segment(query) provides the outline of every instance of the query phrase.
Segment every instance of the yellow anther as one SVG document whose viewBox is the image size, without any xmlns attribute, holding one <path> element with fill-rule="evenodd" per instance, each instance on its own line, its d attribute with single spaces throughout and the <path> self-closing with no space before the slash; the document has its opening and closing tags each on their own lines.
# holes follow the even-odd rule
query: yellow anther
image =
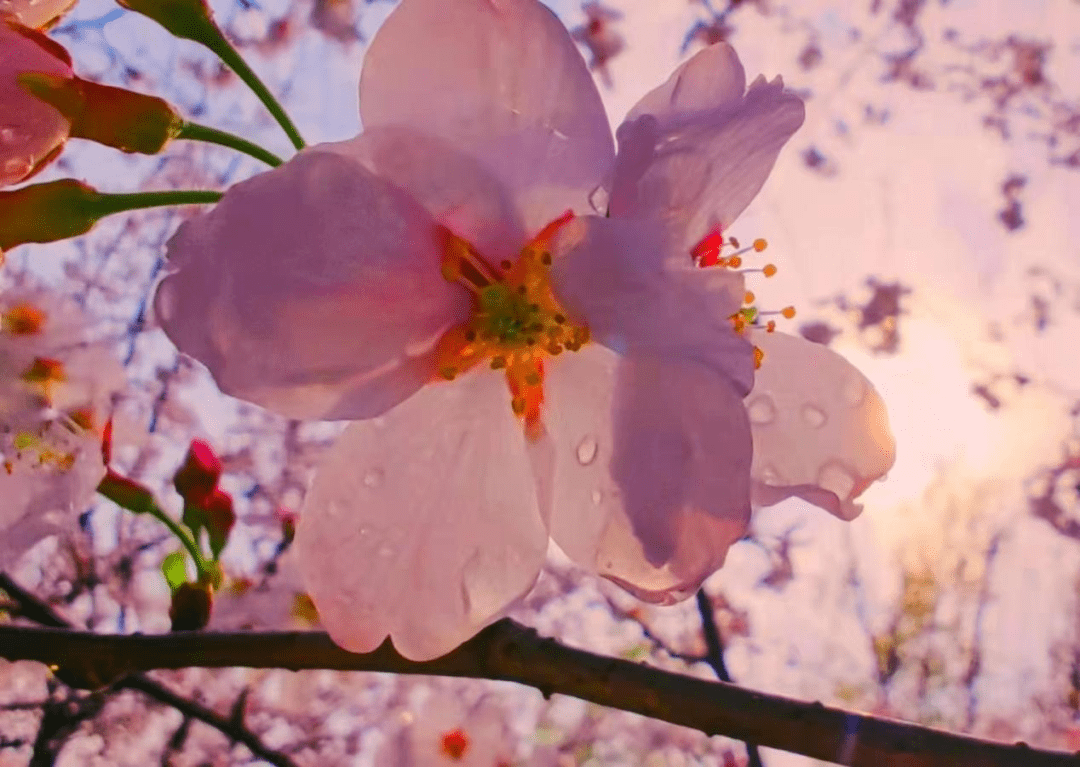
<svg viewBox="0 0 1080 767">
<path fill-rule="evenodd" d="M 776 326 L 776 322 L 773 320 L 768 320 L 766 327 L 766 332 L 771 333 L 775 332 Z"/>
<path fill-rule="evenodd" d="M 762 271 L 765 277 L 768 278 L 774 276 L 778 271 L 777 267 L 773 264 L 768 264 L 763 267 Z"/>
<path fill-rule="evenodd" d="M 753 352 L 754 357 L 755 369 L 759 369 L 761 366 L 765 356 L 763 350 L 759 347 L 755 346 Z"/>
<path fill-rule="evenodd" d="M 757 238 L 753 243 L 753 248 L 756 252 L 760 252 L 764 251 L 767 247 L 767 241 L 763 238 Z"/>
<path fill-rule="evenodd" d="M 731 256 L 728 260 L 726 265 L 732 268 L 737 268 L 742 265 L 742 261 L 741 257 L 737 256 Z"/>
<path fill-rule="evenodd" d="M 753 304 L 755 299 L 755 294 L 751 291 L 747 291 L 744 295 L 743 303 L 747 305 Z"/>
<path fill-rule="evenodd" d="M 791 319 L 795 317 L 796 311 L 793 306 L 788 306 L 781 310 L 781 315 L 787 319 Z"/>
</svg>

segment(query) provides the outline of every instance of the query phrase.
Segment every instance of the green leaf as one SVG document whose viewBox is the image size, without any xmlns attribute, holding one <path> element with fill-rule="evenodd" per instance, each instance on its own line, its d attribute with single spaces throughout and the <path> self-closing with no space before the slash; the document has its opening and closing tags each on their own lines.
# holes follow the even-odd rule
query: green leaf
<svg viewBox="0 0 1080 767">
<path fill-rule="evenodd" d="M 161 566 L 162 571 L 165 578 L 170 587 L 171 591 L 175 593 L 180 586 L 187 582 L 187 558 L 183 550 L 178 550 L 167 555 L 164 559 Z"/>
</svg>

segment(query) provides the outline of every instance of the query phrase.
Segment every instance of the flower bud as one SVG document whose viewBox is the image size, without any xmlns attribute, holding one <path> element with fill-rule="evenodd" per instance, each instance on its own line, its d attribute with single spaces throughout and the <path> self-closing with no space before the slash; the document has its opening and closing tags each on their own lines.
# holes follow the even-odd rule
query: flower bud
<svg viewBox="0 0 1080 767">
<path fill-rule="evenodd" d="M 215 490 L 223 470 L 223 464 L 207 442 L 200 440 L 193 440 L 183 463 L 175 475 L 173 481 L 176 490 L 184 499 L 187 504 L 201 506 L 206 498 Z"/>
<path fill-rule="evenodd" d="M 208 30 L 217 30 L 210 16 L 210 10 L 205 0 L 116 0 L 120 5 L 128 9 L 145 15 L 158 23 L 175 36 L 203 43 Z"/>
<path fill-rule="evenodd" d="M 97 489 L 98 493 L 113 501 L 120 507 L 137 514 L 146 513 L 152 509 L 155 503 L 153 495 L 149 489 L 135 481 L 108 469 L 105 476 L 101 481 Z"/>
<path fill-rule="evenodd" d="M 61 180 L 28 186 L 12 191 L 0 192 L 0 251 L 5 251 L 22 244 L 51 242 L 77 236 L 88 232 L 105 212 L 99 204 L 102 196 L 90 186 L 72 179 Z"/>
<path fill-rule="evenodd" d="M 201 582 L 184 582 L 173 593 L 169 613 L 172 631 L 190 631 L 202 629 L 207 625 L 211 614 L 213 599 L 213 589 L 209 583 Z"/>
<path fill-rule="evenodd" d="M 229 535 L 236 521 L 236 516 L 231 495 L 219 489 L 216 489 L 204 499 L 201 505 L 205 520 L 205 524 L 208 534 L 210 547 L 213 557 L 217 559 L 227 543 Z"/>
<path fill-rule="evenodd" d="M 63 77 L 42 72 L 27 72 L 18 76 L 18 83 L 29 93 L 52 106 L 70 122 L 70 136 L 90 140 L 131 153 L 156 154 L 178 135 L 183 123 L 182 119 L 168 103 L 159 98 L 123 89 L 91 82 L 77 77 Z"/>
</svg>

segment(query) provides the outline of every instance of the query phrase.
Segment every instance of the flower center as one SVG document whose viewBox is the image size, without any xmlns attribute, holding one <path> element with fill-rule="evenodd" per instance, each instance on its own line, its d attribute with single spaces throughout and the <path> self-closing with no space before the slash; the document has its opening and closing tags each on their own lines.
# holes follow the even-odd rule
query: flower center
<svg viewBox="0 0 1080 767">
<path fill-rule="evenodd" d="M 573 214 L 569 211 L 545 227 L 523 247 L 516 262 L 502 261 L 497 270 L 466 241 L 444 227 L 438 227 L 443 240 L 442 274 L 447 280 L 460 283 L 473 294 L 473 313 L 468 321 L 447 331 L 435 346 L 439 376 L 447 381 L 487 360 L 492 369 L 504 370 L 512 398 L 512 409 L 523 421 L 527 435 L 535 439 L 541 433 L 540 410 L 543 400 L 544 358 L 568 351 L 576 352 L 591 339 L 588 327 L 571 321 L 552 291 L 550 276 L 551 255 L 550 244 L 560 229 L 572 220 Z"/>
</svg>

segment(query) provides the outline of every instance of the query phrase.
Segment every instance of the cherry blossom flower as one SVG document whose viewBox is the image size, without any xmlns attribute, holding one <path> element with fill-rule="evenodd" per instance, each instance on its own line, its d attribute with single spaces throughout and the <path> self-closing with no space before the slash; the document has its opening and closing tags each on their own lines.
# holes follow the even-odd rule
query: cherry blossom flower
<svg viewBox="0 0 1080 767">
<path fill-rule="evenodd" d="M 0 470 L 0 492 L 6 500 L 0 510 L 0 569 L 45 536 L 74 529 L 75 517 L 84 511 L 105 471 L 101 445 L 101 430 L 107 417 L 113 393 L 119 389 L 123 370 L 104 348 L 82 342 L 82 319 L 74 308 L 38 292 L 8 291 L 0 300 L 0 454 L 3 464 Z"/>
<path fill-rule="evenodd" d="M 389 635 L 400 653 L 418 659 L 442 655 L 495 619 L 530 589 L 545 559 L 549 536 L 576 562 L 652 602 L 670 603 L 692 594 L 747 529 L 753 496 L 763 504 L 796 494 L 846 517 L 857 512 L 852 499 L 892 464 L 892 443 L 879 399 L 868 382 L 832 352 L 800 340 L 762 335 L 738 322 L 746 293 L 745 275 L 727 258 L 704 270 L 690 257 L 718 226 L 724 232 L 760 189 L 785 142 L 803 122 L 803 103 L 777 80 L 746 83 L 741 63 L 726 44 L 701 51 L 635 106 L 618 130 L 618 156 L 595 85 L 568 31 L 536 0 L 404 0 L 373 39 L 359 83 L 363 134 L 349 141 L 309 147 L 283 166 L 232 187 L 214 209 L 183 224 L 169 244 L 170 271 L 155 296 L 157 315 L 177 348 L 206 364 L 222 390 L 294 418 L 354 419 L 319 466 L 295 538 L 298 564 L 323 623 L 336 642 L 353 652 L 371 651 Z M 754 387 L 755 344 L 765 350 L 763 373 Z"/>
<path fill-rule="evenodd" d="M 70 124 L 57 110 L 26 92 L 16 80 L 19 75 L 28 72 L 41 72 L 65 78 L 73 76 L 70 59 L 64 49 L 39 32 L 21 25 L 0 14 L 0 114 L 4 115 L 0 123 L 0 186 L 18 183 L 30 177 L 57 156 L 69 134 Z"/>
<path fill-rule="evenodd" d="M 435 687 L 421 705 L 397 714 L 401 728 L 384 743 L 376 758 L 376 763 L 390 767 L 509 767 L 514 762 L 510 745 L 513 740 L 505 721 L 505 710 L 484 699 L 472 704 L 466 702 L 456 686 Z"/>
<path fill-rule="evenodd" d="M 40 29 L 51 25 L 62 15 L 75 5 L 75 0 L 0 0 L 0 18 L 7 17 L 27 27 Z"/>
</svg>

